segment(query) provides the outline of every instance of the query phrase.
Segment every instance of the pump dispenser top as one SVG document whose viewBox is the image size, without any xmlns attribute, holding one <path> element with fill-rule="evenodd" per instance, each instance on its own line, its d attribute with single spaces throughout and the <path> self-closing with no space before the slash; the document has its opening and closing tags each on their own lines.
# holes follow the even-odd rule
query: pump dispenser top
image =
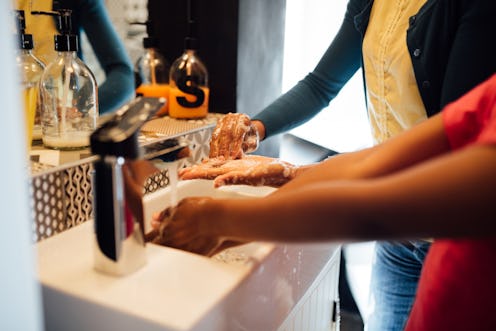
<svg viewBox="0 0 496 331">
<path fill-rule="evenodd" d="M 130 24 L 139 25 L 145 25 L 147 36 L 143 38 L 143 43 L 144 51 L 137 61 L 135 66 L 135 70 L 138 82 L 136 92 L 137 96 L 164 98 L 167 100 L 160 110 L 156 113 L 159 117 L 168 113 L 169 83 L 169 77 L 170 65 L 158 49 L 159 44 L 158 40 L 155 36 L 152 22 L 148 20 L 145 22 L 133 22 Z"/>
<path fill-rule="evenodd" d="M 54 36 L 54 47 L 57 52 L 78 52 L 78 44 L 77 35 L 72 33 L 72 26 L 71 11 L 69 10 L 61 9 L 56 16 L 57 18 L 57 26 L 60 32 L 60 34 Z"/>
<path fill-rule="evenodd" d="M 57 17 L 57 27 L 61 34 L 54 35 L 54 47 L 58 54 L 56 59 L 47 65 L 41 79 L 41 87 L 43 108 L 42 109 L 42 136 L 44 147 L 63 150 L 83 149 L 89 146 L 89 136 L 96 128 L 98 115 L 97 84 L 92 72 L 77 55 L 78 45 L 77 36 L 72 33 L 71 10 L 62 9 L 55 12 L 32 12 L 33 15 L 49 15 Z"/>
<path fill-rule="evenodd" d="M 170 74 L 170 95 L 169 116 L 176 118 L 202 118 L 206 116 L 208 112 L 209 93 L 208 78 L 208 72 L 206 67 L 197 54 L 198 44 L 195 34 L 195 21 L 190 18 L 190 14 L 188 14 L 188 32 L 184 42 L 185 49 L 183 54 L 172 63 Z"/>
<path fill-rule="evenodd" d="M 16 61 L 21 75 L 22 92 L 24 104 L 28 149 L 30 148 L 32 140 L 37 140 L 41 139 L 41 106 L 39 88 L 39 83 L 44 70 L 45 66 L 32 52 L 34 44 L 32 35 L 25 33 L 26 25 L 25 13 L 22 9 L 15 12 L 17 26 L 18 40 L 18 53 L 16 57 Z"/>
<path fill-rule="evenodd" d="M 24 10 L 17 10 L 15 11 L 16 17 L 16 23 L 17 31 L 19 39 L 19 43 L 18 47 L 19 49 L 32 50 L 34 47 L 33 36 L 30 34 L 26 34 L 26 23 L 25 14 Z"/>
</svg>

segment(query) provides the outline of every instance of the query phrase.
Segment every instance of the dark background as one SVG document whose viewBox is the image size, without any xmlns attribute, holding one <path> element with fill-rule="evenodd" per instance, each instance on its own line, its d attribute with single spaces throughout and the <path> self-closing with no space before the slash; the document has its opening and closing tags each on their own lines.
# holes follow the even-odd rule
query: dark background
<svg viewBox="0 0 496 331">
<path fill-rule="evenodd" d="M 281 94 L 284 41 L 284 23 L 286 0 L 192 0 L 191 5 L 191 16 L 196 21 L 195 33 L 198 40 L 198 55 L 206 66 L 209 73 L 210 98 L 209 111 L 218 113 L 241 112 L 251 115 L 256 114 Z M 148 0 L 149 20 L 152 21 L 160 43 L 160 51 L 171 64 L 184 51 L 184 39 L 188 32 L 187 19 L 188 0 Z M 264 141 L 258 153 L 278 157 L 279 137 Z"/>
</svg>

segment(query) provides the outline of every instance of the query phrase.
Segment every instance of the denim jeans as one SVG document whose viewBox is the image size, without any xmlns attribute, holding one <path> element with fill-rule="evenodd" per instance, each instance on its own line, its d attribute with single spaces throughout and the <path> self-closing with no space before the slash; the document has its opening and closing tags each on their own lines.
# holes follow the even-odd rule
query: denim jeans
<svg viewBox="0 0 496 331">
<path fill-rule="evenodd" d="M 370 291 L 372 308 L 371 313 L 367 320 L 365 330 L 370 331 L 398 331 L 403 330 L 413 303 L 424 259 L 430 246 L 430 242 L 421 240 L 417 241 L 393 242 L 376 242 L 374 261 L 372 266 L 371 283 Z"/>
</svg>

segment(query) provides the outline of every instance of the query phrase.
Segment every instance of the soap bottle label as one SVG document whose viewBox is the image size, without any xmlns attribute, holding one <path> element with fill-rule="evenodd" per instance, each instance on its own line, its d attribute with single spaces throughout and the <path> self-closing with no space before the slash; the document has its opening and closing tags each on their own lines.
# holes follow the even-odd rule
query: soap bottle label
<svg viewBox="0 0 496 331">
<path fill-rule="evenodd" d="M 177 118 L 201 118 L 206 116 L 208 112 L 209 92 L 209 88 L 205 86 L 196 86 L 191 78 L 178 80 L 177 85 L 171 86 L 169 94 L 170 95 L 169 116 Z"/>
</svg>

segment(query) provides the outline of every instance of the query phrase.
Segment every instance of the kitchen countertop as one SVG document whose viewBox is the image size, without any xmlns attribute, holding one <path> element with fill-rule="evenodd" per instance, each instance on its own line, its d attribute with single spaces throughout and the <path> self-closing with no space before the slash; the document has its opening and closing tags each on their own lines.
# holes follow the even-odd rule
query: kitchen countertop
<svg viewBox="0 0 496 331">
<path fill-rule="evenodd" d="M 89 221 L 74 228 L 40 242 L 36 246 L 39 261 L 38 276 L 42 285 L 46 328 L 50 330 L 190 330 L 272 330 L 278 327 L 302 298 L 331 259 L 335 259 L 339 251 L 339 244 L 305 245 L 277 245 L 260 243 L 248 249 L 248 257 L 245 261 L 230 263 L 218 258 L 209 258 L 170 248 L 147 244 L 148 265 L 132 274 L 118 278 L 96 272 L 93 268 L 93 222 Z"/>
<path fill-rule="evenodd" d="M 120 278 L 96 272 L 93 268 L 93 222 L 89 221 L 77 227 L 38 243 L 39 278 L 44 287 L 44 295 L 53 292 L 64 292 L 83 302 L 72 307 L 60 306 L 65 310 L 77 309 L 74 311 L 60 311 L 57 323 L 61 323 L 65 317 L 70 316 L 64 324 L 73 331 L 76 325 L 87 324 L 95 330 L 102 330 L 102 321 L 108 319 L 104 316 L 92 316 L 85 301 L 91 303 L 100 309 L 106 310 L 109 316 L 116 315 L 108 326 L 108 330 L 127 330 L 134 319 L 124 317 L 128 315 L 136 315 L 141 325 L 139 329 L 146 330 L 160 329 L 173 330 L 189 330 L 218 302 L 233 289 L 248 272 L 249 266 L 234 266 L 223 263 L 217 263 L 201 256 L 169 248 L 147 244 L 147 265 L 133 274 Z M 70 245 L 60 249 L 64 241 Z"/>
</svg>

